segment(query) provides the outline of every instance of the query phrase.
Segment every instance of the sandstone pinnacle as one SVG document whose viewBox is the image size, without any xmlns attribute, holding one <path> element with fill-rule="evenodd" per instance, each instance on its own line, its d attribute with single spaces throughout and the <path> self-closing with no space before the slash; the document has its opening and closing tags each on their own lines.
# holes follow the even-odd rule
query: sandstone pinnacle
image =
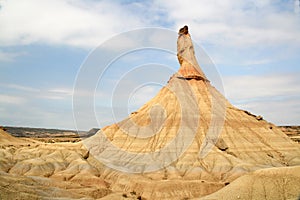
<svg viewBox="0 0 300 200">
<path fill-rule="evenodd" d="M 180 68 L 178 72 L 178 74 L 182 76 L 187 79 L 207 80 L 199 65 L 195 56 L 194 48 L 193 45 L 190 34 L 188 32 L 188 26 L 185 26 L 179 30 L 177 44 L 177 54 L 178 60 L 180 64 Z"/>
</svg>

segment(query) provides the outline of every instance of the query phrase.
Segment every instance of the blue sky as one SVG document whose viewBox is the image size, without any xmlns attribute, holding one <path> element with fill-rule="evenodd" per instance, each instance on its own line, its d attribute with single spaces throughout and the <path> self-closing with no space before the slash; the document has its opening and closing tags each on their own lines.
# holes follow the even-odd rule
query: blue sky
<svg viewBox="0 0 300 200">
<path fill-rule="evenodd" d="M 300 9 L 298 0 L 214 0 L 168 1 L 154 0 L 145 2 L 138 1 L 54 0 L 28 0 L 24 1 L 10 0 L 0 0 L 0 124 L 5 125 L 76 129 L 73 118 L 72 105 L 73 86 L 80 67 L 92 50 L 111 38 L 124 32 L 147 27 L 159 27 L 176 31 L 185 24 L 189 25 L 191 35 L 194 41 L 203 48 L 214 63 L 223 82 L 224 94 L 232 104 L 240 108 L 262 116 L 269 121 L 278 125 L 300 125 L 300 119 L 300 36 Z M 97 117 L 103 121 L 103 125 L 113 122 L 111 111 L 111 103 L 105 92 L 110 93 L 109 80 L 115 80 L 121 66 L 128 70 L 129 65 L 140 63 L 135 59 L 143 59 L 148 62 L 154 61 L 170 66 L 170 71 L 163 72 L 166 76 L 161 78 L 161 84 L 167 81 L 172 73 L 179 68 L 176 56 L 165 52 L 143 51 L 120 62 L 111 73 L 106 73 L 107 87 L 99 97 L 95 98 L 97 106 Z M 161 86 L 155 84 L 146 86 L 143 90 L 137 90 L 130 100 L 124 99 L 128 104 L 129 112 L 137 108 L 155 95 Z M 85 124 L 81 129 L 87 129 L 100 126 L 87 116 Z M 138 80 L 139 74 L 134 76 Z M 124 101 L 121 97 L 117 101 Z M 122 113 L 118 119 L 126 114 Z M 198 58 L 200 65 L 202 61 Z"/>
</svg>

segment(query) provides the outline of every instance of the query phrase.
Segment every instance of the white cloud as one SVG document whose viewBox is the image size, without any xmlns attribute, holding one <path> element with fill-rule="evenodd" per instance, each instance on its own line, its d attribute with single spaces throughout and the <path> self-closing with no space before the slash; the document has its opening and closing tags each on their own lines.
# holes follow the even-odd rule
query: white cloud
<svg viewBox="0 0 300 200">
<path fill-rule="evenodd" d="M 2 50 L 0 50 L 0 61 L 5 62 L 11 62 L 16 61 L 14 60 L 18 57 L 27 54 L 24 52 L 6 52 Z"/>
<path fill-rule="evenodd" d="M 300 4 L 299 0 L 294 0 L 294 12 L 299 15 L 300 13 Z"/>
<path fill-rule="evenodd" d="M 189 24 L 192 31 L 192 36 L 199 40 L 218 45 L 224 45 L 244 47 L 259 45 L 264 45 L 275 46 L 279 44 L 283 44 L 300 45 L 300 40 L 298 36 L 300 35 L 300 18 L 292 11 L 287 11 L 283 6 L 284 4 L 293 6 L 293 1 L 282 2 L 280 5 L 278 1 L 266 1 L 250 0 L 246 1 L 232 0 L 213 1 L 207 0 L 199 1 L 195 0 L 187 1 L 176 0 L 172 1 L 165 1 L 157 0 L 156 4 L 164 9 L 168 14 L 169 19 L 175 21 L 175 28 L 177 29 L 185 24 Z"/>
<path fill-rule="evenodd" d="M 42 91 L 38 94 L 37 95 L 36 97 L 39 98 L 51 100 L 66 100 L 71 101 L 71 98 L 73 94 L 73 90 L 72 89 L 64 88 L 53 88 L 55 89 L 50 89 Z"/>
<path fill-rule="evenodd" d="M 204 0 L 200 1 L 196 0 L 184 1 L 180 0 L 168 1 L 155 0 L 151 2 L 114 3 L 107 1 L 59 0 L 29 0 L 25 1 L 11 0 L 0 3 L 2 7 L 0 11 L 0 22 L 1 26 L 0 41 L 0 45 L 18 45 L 29 44 L 37 42 L 49 44 L 59 44 L 83 47 L 94 47 L 117 33 L 141 27 L 157 25 L 166 26 L 165 24 L 174 24 L 173 28 L 176 30 L 185 24 L 189 25 L 192 32 L 192 36 L 198 40 L 218 45 L 228 45 L 242 47 L 261 45 L 268 45 L 272 46 L 280 44 L 288 44 L 300 46 L 300 20 L 298 15 L 294 11 L 294 0 L 284 2 L 264 0 L 249 0 L 245 1 L 233 0 L 226 0 L 218 1 Z M 286 8 L 288 4 L 293 9 L 287 10 Z"/>
<path fill-rule="evenodd" d="M 274 62 L 274 60 L 269 58 L 263 58 L 265 59 L 255 60 L 246 60 L 242 63 L 239 64 L 242 65 L 247 65 L 245 66 L 254 65 L 259 65 L 266 64 Z"/>
<path fill-rule="evenodd" d="M 9 95 L 0 94 L 0 103 L 3 104 L 18 104 L 16 105 L 23 104 L 25 101 L 25 99 L 21 97 L 17 96 Z"/>
<path fill-rule="evenodd" d="M 262 115 L 268 120 L 278 125 L 291 124 L 295 125 L 300 123 L 300 111 L 299 107 L 300 97 L 299 74 L 269 74 L 271 75 L 249 76 L 239 76 L 223 77 L 224 85 L 226 96 L 233 104 L 239 108 L 247 110 L 257 115 Z"/>
<path fill-rule="evenodd" d="M 3 97 L 2 102 L 10 102 L 12 99 L 11 103 L 19 103 L 24 102 L 25 98 L 28 100 L 32 100 L 42 98 L 40 99 L 59 100 L 71 100 L 71 98 L 73 94 L 73 89 L 71 88 L 49 88 L 51 89 L 43 88 L 34 88 L 29 86 L 16 84 L 0 84 L 0 86 L 3 91 L 2 93 L 4 94 L 5 93 L 10 95 L 3 95 Z M 17 94 L 22 96 L 22 98 L 17 97 L 13 96 Z"/>
<path fill-rule="evenodd" d="M 20 85 L 16 84 L 11 84 L 5 85 L 7 84 L 1 84 L 2 87 L 6 87 L 11 89 L 20 90 L 18 91 L 33 92 L 40 92 L 40 90 L 39 89 L 27 86 Z"/>
<path fill-rule="evenodd" d="M 23 45 L 38 42 L 50 44 L 64 44 L 83 47 L 93 47 L 111 36 L 117 32 L 128 30 L 135 26 L 141 25 L 139 18 L 128 12 L 120 5 L 104 1 L 98 2 L 92 1 L 86 2 L 79 0 L 67 1 L 69 0 L 43 0 L 45 1 L 35 0 L 22 1 L 14 0 L 10 0 L 1 2 L 0 19 L 1 28 L 0 37 L 0 45 Z"/>
<path fill-rule="evenodd" d="M 51 93 L 58 94 L 69 96 L 71 96 L 73 94 L 73 90 L 72 89 L 62 88 L 56 88 L 54 89 L 47 90 Z"/>
<path fill-rule="evenodd" d="M 26 106 L 20 105 L 8 105 L 2 108 L 0 107 L 1 112 L 0 119 L 2 125 L 21 126 L 37 127 L 48 128 L 58 128 L 71 129 L 75 129 L 71 108 L 63 106 L 57 104 L 55 107 L 43 106 L 40 104 L 36 104 L 28 102 L 27 101 Z M 87 129 L 91 127 L 87 127 L 86 131 Z"/>
<path fill-rule="evenodd" d="M 299 78 L 299 74 L 271 74 L 269 75 L 253 75 L 231 76 L 223 77 L 224 86 L 226 95 L 229 99 L 233 99 L 235 101 L 243 101 L 260 98 L 275 98 L 289 96 L 294 96 L 300 94 Z"/>
<path fill-rule="evenodd" d="M 246 104 L 241 104 L 237 105 L 238 107 L 242 109 L 247 110 L 257 115 L 261 115 L 262 116 L 268 121 L 277 125 L 299 125 L 300 123 L 300 102 L 299 97 L 297 98 L 289 98 L 282 100 L 269 100 L 249 102 Z"/>
</svg>

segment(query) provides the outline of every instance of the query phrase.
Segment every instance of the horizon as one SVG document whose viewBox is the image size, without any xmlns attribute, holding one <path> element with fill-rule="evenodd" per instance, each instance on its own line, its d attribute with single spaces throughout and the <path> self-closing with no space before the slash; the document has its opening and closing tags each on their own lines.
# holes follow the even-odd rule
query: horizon
<svg viewBox="0 0 300 200">
<path fill-rule="evenodd" d="M 87 1 L 79 0 L 71 2 L 66 0 L 58 1 L 42 1 L 29 0 L 24 2 L 13 1 L 0 1 L 0 23 L 1 27 L 0 38 L 0 112 L 0 125 L 5 126 L 68 130 L 77 130 L 73 117 L 72 98 L 76 78 L 84 62 L 95 48 L 116 36 L 121 35 L 128 31 L 146 28 L 157 27 L 177 32 L 181 26 L 188 25 L 191 36 L 195 43 L 199 45 L 211 59 L 222 80 L 224 89 L 223 95 L 236 107 L 261 116 L 266 120 L 278 126 L 300 126 L 300 90 L 299 81 L 300 69 L 299 65 L 300 61 L 300 10 L 299 1 L 295 0 L 284 1 L 280 0 L 271 1 L 267 0 L 227 1 L 212 2 L 207 0 L 183 2 L 179 1 L 167 2 L 156 0 L 146 2 L 138 1 Z M 154 61 L 169 66 L 170 71 L 163 74 L 160 85 L 146 85 L 143 90 L 138 90 L 128 99 L 121 96 L 117 100 L 121 102 L 127 102 L 127 112 L 115 117 L 120 119 L 141 106 L 155 96 L 165 82 L 166 84 L 171 72 L 179 70 L 179 64 L 175 55 L 165 52 L 144 50 L 118 60 L 111 72 L 105 75 L 107 87 L 98 93 L 96 113 L 106 126 L 115 122 L 111 113 L 112 103 L 108 97 L 113 88 L 110 84 L 115 81 L 120 69 L 129 71 L 137 63 L 142 64 L 146 62 L 150 63 Z M 86 130 L 94 128 L 104 128 L 95 123 L 88 124 L 91 120 L 87 117 Z M 205 74 L 205 61 L 197 57 L 199 63 Z M 136 74 L 131 80 L 138 85 L 140 76 Z M 125 39 L 122 45 L 129 46 L 133 44 Z M 163 42 L 164 36 L 158 36 L 158 42 Z M 176 40 L 174 40 L 174 50 L 176 53 Z M 158 74 L 148 74 L 154 77 Z"/>
<path fill-rule="evenodd" d="M 3 128 L 23 128 L 28 129 L 26 128 L 33 129 L 37 129 L 54 130 L 70 131 L 87 132 L 93 129 L 99 129 L 99 130 L 102 128 L 95 127 L 89 128 L 91 129 L 83 130 L 69 129 L 57 128 L 53 128 L 37 127 L 21 126 L 11 126 L 1 125 L 0 128 L 2 127 Z M 280 127 L 300 127 L 300 125 L 276 125 L 275 123 L 275 126 Z"/>
</svg>

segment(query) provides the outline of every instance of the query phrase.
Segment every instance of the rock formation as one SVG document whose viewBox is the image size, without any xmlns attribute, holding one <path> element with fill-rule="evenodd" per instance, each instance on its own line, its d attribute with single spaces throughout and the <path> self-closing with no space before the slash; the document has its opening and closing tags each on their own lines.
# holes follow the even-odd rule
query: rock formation
<svg viewBox="0 0 300 200">
<path fill-rule="evenodd" d="M 178 73 L 171 77 L 167 85 L 161 89 L 155 97 L 126 119 L 116 124 L 105 127 L 94 136 L 84 142 L 92 155 L 101 162 L 122 174 L 115 182 L 120 189 L 133 188 L 141 194 L 151 199 L 174 199 L 199 196 L 214 192 L 224 185 L 249 172 L 265 168 L 293 166 L 300 164 L 300 150 L 299 145 L 290 140 L 278 127 L 248 112 L 234 107 L 211 85 L 200 68 L 196 60 L 190 36 L 186 26 L 179 31 L 178 44 L 178 59 L 181 65 Z M 138 179 L 132 179 L 129 173 L 137 173 Z M 206 185 L 214 182 L 214 186 L 209 186 L 210 190 L 204 189 Z M 168 189 L 171 183 L 180 189 Z"/>
<path fill-rule="evenodd" d="M 186 199 L 194 198 L 215 199 L 268 199 L 285 198 L 296 199 L 298 194 L 300 182 L 300 146 L 291 140 L 276 126 L 248 112 L 234 107 L 211 84 L 201 70 L 194 55 L 193 45 L 186 26 L 179 31 L 178 42 L 178 59 L 180 63 L 180 69 L 159 92 L 156 96 L 121 122 L 103 128 L 94 135 L 78 143 L 72 143 L 46 144 L 38 141 L 28 140 L 16 140 L 0 129 L 0 160 L 0 199 L 30 199 L 34 198 L 55 199 L 77 199 L 81 198 L 104 199 Z"/>
<path fill-rule="evenodd" d="M 179 30 L 179 34 L 177 42 L 177 54 L 178 60 L 181 66 L 178 72 L 181 75 L 186 79 L 192 79 L 201 80 L 207 81 L 207 80 L 204 74 L 201 70 L 199 66 L 195 56 L 194 49 L 190 34 L 188 32 L 188 28 L 189 27 L 185 26 Z"/>
</svg>

